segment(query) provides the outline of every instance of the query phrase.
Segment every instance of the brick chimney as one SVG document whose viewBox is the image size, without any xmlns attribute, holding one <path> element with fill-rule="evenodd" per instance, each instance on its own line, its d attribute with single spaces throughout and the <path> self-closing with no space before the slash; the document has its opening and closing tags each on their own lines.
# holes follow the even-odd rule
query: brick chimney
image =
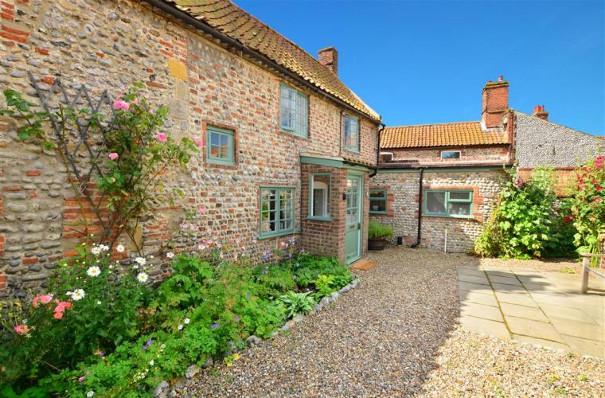
<svg viewBox="0 0 605 398">
<path fill-rule="evenodd" d="M 336 75 L 338 71 L 338 53 L 335 47 L 328 47 L 318 51 L 318 59 L 319 63 L 325 66 L 329 69 Z"/>
<path fill-rule="evenodd" d="M 483 88 L 482 97 L 482 111 L 481 124 L 484 129 L 489 129 L 501 127 L 504 116 L 508 110 L 509 83 L 499 76 L 497 82 L 488 81 Z"/>
<path fill-rule="evenodd" d="M 549 113 L 545 111 L 545 109 L 544 105 L 536 105 L 534 108 L 533 112 L 533 116 L 534 116 L 547 121 L 548 119 Z"/>
</svg>

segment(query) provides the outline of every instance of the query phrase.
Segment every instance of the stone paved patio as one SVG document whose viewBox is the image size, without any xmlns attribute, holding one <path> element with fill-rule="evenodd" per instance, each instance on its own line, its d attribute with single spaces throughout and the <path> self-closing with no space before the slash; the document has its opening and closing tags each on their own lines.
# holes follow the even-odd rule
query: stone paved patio
<svg viewBox="0 0 605 398">
<path fill-rule="evenodd" d="M 527 262 L 513 261 L 508 262 L 499 260 L 498 264 L 482 261 L 476 265 L 463 265 L 457 267 L 459 292 L 461 307 L 460 322 L 466 329 L 499 337 L 598 357 L 605 358 L 605 283 L 591 276 L 589 285 L 591 289 L 588 294 L 579 294 L 581 274 L 573 272 L 573 267 L 543 267 L 536 261 Z"/>
</svg>

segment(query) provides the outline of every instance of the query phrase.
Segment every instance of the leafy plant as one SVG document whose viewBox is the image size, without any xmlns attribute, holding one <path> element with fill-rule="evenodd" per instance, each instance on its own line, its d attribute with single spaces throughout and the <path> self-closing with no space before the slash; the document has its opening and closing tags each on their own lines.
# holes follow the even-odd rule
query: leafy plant
<svg viewBox="0 0 605 398">
<path fill-rule="evenodd" d="M 300 313 L 305 314 L 309 313 L 314 307 L 315 301 L 309 292 L 303 293 L 298 293 L 291 291 L 280 297 L 279 299 L 285 306 L 285 311 L 288 318 L 291 318 Z"/>
<path fill-rule="evenodd" d="M 315 282 L 316 287 L 318 296 L 323 297 L 329 295 L 336 290 L 335 287 L 335 277 L 332 275 L 322 275 L 324 274 L 318 276 L 317 280 Z"/>
<path fill-rule="evenodd" d="M 379 223 L 371 219 L 368 226 L 368 238 L 373 240 L 376 239 L 390 239 L 393 235 L 393 230 L 392 226 L 387 225 Z"/>
</svg>

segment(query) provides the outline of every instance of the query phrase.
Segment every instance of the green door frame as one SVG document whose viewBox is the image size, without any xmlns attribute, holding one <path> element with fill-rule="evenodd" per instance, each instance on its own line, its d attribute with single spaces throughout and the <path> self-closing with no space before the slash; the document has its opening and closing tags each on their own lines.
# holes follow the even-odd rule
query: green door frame
<svg viewBox="0 0 605 398">
<path fill-rule="evenodd" d="M 347 200 L 345 212 L 345 234 L 344 238 L 345 250 L 345 260 L 346 264 L 350 264 L 357 260 L 361 257 L 362 251 L 363 212 L 365 203 L 363 195 L 364 191 L 363 187 L 364 183 L 363 175 L 359 173 L 349 172 L 347 176 L 347 182 L 350 180 L 355 180 L 358 182 L 356 195 L 357 195 L 356 205 L 357 209 L 357 221 L 353 224 L 349 224 L 348 216 L 347 212 L 349 203 L 348 198 L 348 191 L 347 194 Z M 352 241 L 349 235 L 352 232 L 349 232 L 352 225 L 356 225 L 356 232 L 357 236 L 356 240 L 356 254 L 351 256 L 349 254 L 349 246 Z"/>
</svg>

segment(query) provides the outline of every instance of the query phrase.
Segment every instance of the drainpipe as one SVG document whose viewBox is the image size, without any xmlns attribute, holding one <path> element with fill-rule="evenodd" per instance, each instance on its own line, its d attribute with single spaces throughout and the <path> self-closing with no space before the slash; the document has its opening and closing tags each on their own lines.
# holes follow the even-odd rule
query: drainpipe
<svg viewBox="0 0 605 398">
<path fill-rule="evenodd" d="M 385 127 L 385 124 L 381 122 L 379 125 L 377 146 L 376 151 L 376 166 L 374 170 L 369 176 L 369 178 L 371 178 L 376 175 L 379 167 L 380 145 L 381 134 Z"/>
<path fill-rule="evenodd" d="M 419 190 L 418 188 L 419 196 L 418 214 L 417 233 L 417 239 L 416 243 L 412 244 L 410 248 L 416 248 L 420 245 L 421 241 L 422 214 L 423 200 L 423 180 L 424 168 L 420 168 L 419 181 Z"/>
</svg>

